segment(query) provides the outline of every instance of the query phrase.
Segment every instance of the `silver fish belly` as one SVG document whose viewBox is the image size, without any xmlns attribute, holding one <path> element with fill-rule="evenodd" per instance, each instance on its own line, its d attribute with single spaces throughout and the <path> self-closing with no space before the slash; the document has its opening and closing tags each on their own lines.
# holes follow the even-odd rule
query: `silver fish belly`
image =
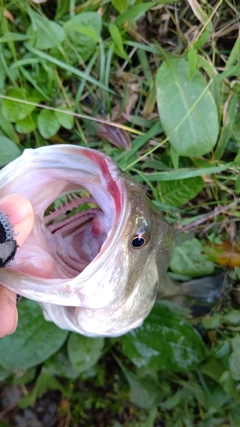
<svg viewBox="0 0 240 427">
<path fill-rule="evenodd" d="M 171 294 L 171 286 L 166 275 L 166 271 L 173 241 L 173 232 L 162 215 L 148 199 L 140 185 L 120 170 L 112 159 L 94 150 L 70 145 L 58 145 L 25 150 L 21 156 L 0 171 L 0 198 L 13 193 L 18 193 L 29 199 L 32 204 L 35 217 L 32 232 L 9 265 L 0 271 L 0 283 L 19 294 L 39 302 L 43 309 L 46 318 L 56 323 L 59 327 L 89 336 L 119 336 L 140 325 L 151 310 L 159 288 L 164 290 L 164 295 Z"/>
</svg>

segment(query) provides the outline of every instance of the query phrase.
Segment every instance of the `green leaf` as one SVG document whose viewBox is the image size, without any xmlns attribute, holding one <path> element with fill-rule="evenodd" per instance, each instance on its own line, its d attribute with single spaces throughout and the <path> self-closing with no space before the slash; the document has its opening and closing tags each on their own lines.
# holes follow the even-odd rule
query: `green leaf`
<svg viewBox="0 0 240 427">
<path fill-rule="evenodd" d="M 129 58 L 124 50 L 124 49 L 122 40 L 121 35 L 116 25 L 109 23 L 108 28 L 115 46 L 115 53 L 119 55 L 121 58 L 125 59 Z"/>
<path fill-rule="evenodd" d="M 37 125 L 37 123 L 38 113 L 34 112 L 33 113 L 23 119 L 24 120 L 18 121 L 16 123 L 16 128 L 17 132 L 25 134 L 27 134 L 31 132 L 36 129 Z"/>
<path fill-rule="evenodd" d="M 71 112 L 68 108 L 63 105 L 64 106 L 61 106 L 57 107 L 63 111 L 63 112 L 56 111 L 54 112 L 59 123 L 64 128 L 69 130 L 73 128 L 74 124 L 74 115 L 68 114 L 68 112 L 71 113 Z"/>
<path fill-rule="evenodd" d="M 75 379 L 79 376 L 79 372 L 74 369 L 69 359 L 63 348 L 63 350 L 56 353 L 44 363 L 48 373 L 55 376 L 59 376 L 65 378 Z"/>
<path fill-rule="evenodd" d="M 182 317 L 175 313 L 175 305 L 164 303 L 156 303 L 153 309 L 141 327 L 134 330 L 122 337 L 123 351 L 126 356 L 138 367 L 147 367 L 151 369 L 155 369 L 177 371 L 183 371 L 197 366 L 202 360 L 205 354 L 205 347 L 199 335 Z"/>
<path fill-rule="evenodd" d="M 159 4 L 167 4 L 174 3 L 178 2 L 178 0 L 156 0 L 156 3 Z"/>
<path fill-rule="evenodd" d="M 235 186 L 235 190 L 238 195 L 240 192 L 240 175 L 238 175 L 236 179 Z"/>
<path fill-rule="evenodd" d="M 43 137 L 43 138 L 47 139 L 51 137 L 56 134 L 60 127 L 60 124 L 56 116 L 54 111 L 45 109 L 42 109 L 38 117 L 38 128 L 40 133 Z"/>
<path fill-rule="evenodd" d="M 5 34 L 0 38 L 0 43 L 7 43 L 13 41 L 18 41 L 27 40 L 29 39 L 29 35 L 17 33 L 9 32 Z"/>
<path fill-rule="evenodd" d="M 216 143 L 219 130 L 217 109 L 213 98 L 207 86 L 204 78 L 197 69 L 191 80 L 189 77 L 189 67 L 188 62 L 184 59 L 168 59 L 161 66 L 158 71 L 156 79 L 158 108 L 162 125 L 166 134 L 169 138 L 171 144 L 177 153 L 183 156 L 192 157 L 198 157 L 210 152 Z"/>
<path fill-rule="evenodd" d="M 145 409 L 149 409 L 153 407 L 163 396 L 163 392 L 158 382 L 155 378 L 150 375 L 146 375 L 140 378 L 135 375 L 131 372 L 119 361 L 118 362 L 128 382 L 130 387 L 129 396 L 129 400 L 134 404 L 141 408 Z"/>
<path fill-rule="evenodd" d="M 91 338 L 80 335 L 71 332 L 68 342 L 68 355 L 73 367 L 77 372 L 81 373 L 87 370 L 93 366 L 98 360 L 101 357 L 104 344 L 104 338 Z"/>
<path fill-rule="evenodd" d="M 83 79 L 111 93 L 115 93 L 114 91 L 110 89 L 99 81 L 99 79 L 95 79 L 92 77 L 86 72 L 79 70 L 79 68 L 71 66 L 63 61 L 62 61 L 51 55 L 46 54 L 46 53 L 39 50 L 33 48 L 29 48 L 30 52 L 40 58 L 50 62 L 52 64 L 54 64 L 63 69 L 67 71 L 67 73 L 72 73 L 72 74 L 77 76 L 81 79 Z M 85 47 L 87 51 L 87 47 L 85 46 Z"/>
<path fill-rule="evenodd" d="M 229 70 L 236 62 L 239 63 L 240 53 L 240 38 L 238 37 L 237 37 L 234 45 L 227 60 L 226 66 L 226 70 Z"/>
<path fill-rule="evenodd" d="M 240 311 L 238 310 L 232 310 L 227 313 L 223 315 L 223 320 L 229 324 L 234 325 L 240 325 Z"/>
<path fill-rule="evenodd" d="M 124 24 L 128 21 L 136 21 L 152 7 L 154 6 L 154 2 L 146 2 L 146 3 L 133 6 L 129 8 L 115 19 L 114 23 L 116 26 L 120 26 Z"/>
<path fill-rule="evenodd" d="M 205 362 L 207 363 L 202 364 L 200 370 L 206 375 L 207 375 L 215 380 L 219 382 L 220 379 L 224 371 L 224 367 L 219 361 L 219 360 L 214 357 L 212 357 Z"/>
<path fill-rule="evenodd" d="M 74 30 L 78 33 L 79 33 L 91 39 L 96 43 L 100 41 L 100 33 L 99 33 L 93 28 L 87 27 L 89 26 L 82 25 L 78 25 Z M 73 30 L 73 27 L 72 29 L 70 25 L 69 28 L 69 29 Z"/>
<path fill-rule="evenodd" d="M 63 393 L 64 393 L 64 388 L 52 375 L 48 373 L 47 369 L 43 367 L 42 370 L 35 383 L 33 390 L 25 396 L 22 397 L 19 403 L 19 407 L 21 408 L 25 408 L 29 406 L 34 404 L 37 398 L 46 392 L 50 390 L 58 390 Z"/>
<path fill-rule="evenodd" d="M 238 104 L 239 100 L 239 95 L 233 95 L 230 100 L 225 103 L 223 111 L 224 112 L 223 119 L 222 127 L 219 138 L 218 143 L 214 155 L 215 159 L 219 159 L 222 157 L 226 150 L 227 145 L 229 141 L 233 134 L 237 141 L 240 140 L 239 136 L 240 136 L 239 128 L 240 120 L 240 115 L 236 114 Z M 238 134 L 235 134 L 235 124 L 238 118 L 238 122 L 236 127 Z"/>
<path fill-rule="evenodd" d="M 230 424 L 231 427 L 239 427 L 240 412 L 240 408 L 235 406 L 235 407 L 230 408 L 228 412 L 228 417 Z M 236 401 L 237 403 L 238 396 L 236 396 Z"/>
<path fill-rule="evenodd" d="M 211 329 L 215 330 L 220 326 L 222 319 L 222 317 L 218 312 L 210 317 L 206 317 L 203 321 L 202 323 L 204 328 L 207 329 Z"/>
<path fill-rule="evenodd" d="M 8 370 L 7 370 L 0 365 L 0 380 L 1 382 L 8 378 L 11 374 L 12 372 Z"/>
<path fill-rule="evenodd" d="M 111 2 L 114 7 L 119 13 L 123 13 L 124 12 L 128 9 L 129 5 L 129 0 L 111 0 Z"/>
<path fill-rule="evenodd" d="M 71 0 L 58 0 L 57 3 L 57 8 L 55 18 L 55 20 L 60 20 L 65 13 L 68 13 L 71 7 Z"/>
<path fill-rule="evenodd" d="M 16 332 L 12 335 L 4 337 L 0 341 L 0 359 L 3 367 L 10 370 L 23 370 L 37 365 L 41 363 L 57 351 L 58 351 L 66 339 L 68 332 L 61 329 L 52 323 L 45 320 L 40 307 L 36 302 L 28 300 L 21 300 L 18 306 L 19 316 L 19 322 Z"/>
<path fill-rule="evenodd" d="M 232 352 L 229 358 L 229 364 L 231 373 L 233 378 L 238 381 L 240 380 L 240 336 L 238 335 L 231 339 L 231 343 L 233 351 Z"/>
<path fill-rule="evenodd" d="M 171 270 L 175 273 L 184 275 L 192 277 L 196 277 L 205 276 L 212 274 L 214 270 L 214 264 L 208 260 L 206 255 L 202 251 L 202 246 L 200 242 L 195 238 L 186 241 L 179 246 L 175 248 L 170 264 Z"/>
<path fill-rule="evenodd" d="M 102 23 L 101 16 L 96 12 L 82 12 L 66 22 L 64 26 L 68 38 L 71 44 L 72 43 L 79 54 L 83 60 L 83 61 L 87 61 L 93 54 L 97 44 L 101 37 Z"/>
<path fill-rule="evenodd" d="M 159 182 L 158 187 L 160 195 L 161 201 L 167 205 L 177 207 L 182 205 L 186 203 L 192 199 L 200 193 L 204 186 L 204 180 L 200 177 L 191 178 L 176 180 Z"/>
<path fill-rule="evenodd" d="M 196 72 L 198 59 L 196 51 L 193 46 L 191 46 L 188 52 L 188 56 L 189 70 L 189 76 L 190 80 L 192 79 L 195 73 Z"/>
<path fill-rule="evenodd" d="M 21 120 L 28 116 L 36 107 L 32 105 L 26 103 L 22 103 L 21 100 L 38 103 L 39 99 L 34 96 L 28 95 L 24 89 L 18 88 L 13 88 L 7 91 L 7 96 L 18 99 L 20 100 L 14 101 L 8 99 L 4 99 L 2 106 L 3 114 L 6 120 L 10 122 L 16 122 Z"/>
<path fill-rule="evenodd" d="M 209 31 L 207 30 L 205 30 L 197 40 L 198 41 L 195 41 L 193 45 L 195 50 L 201 49 L 205 44 L 209 38 Z"/>
<path fill-rule="evenodd" d="M 156 403 L 158 403 L 162 395 L 160 384 L 150 376 L 144 376 L 143 378 L 139 378 L 132 373 L 128 372 L 127 378 L 130 386 L 129 399 L 131 402 L 139 407 L 146 409 L 152 408 Z"/>
<path fill-rule="evenodd" d="M 240 142 L 240 112 L 236 113 L 236 110 L 232 110 L 234 111 L 230 111 L 231 117 L 229 117 L 231 121 L 232 131 L 235 139 L 239 142 Z M 236 98 L 236 95 L 233 97 Z"/>
<path fill-rule="evenodd" d="M 1 130 L 5 135 L 7 137 L 13 141 L 17 144 L 19 143 L 19 138 L 14 129 L 13 125 L 3 117 L 2 109 L 0 106 L 0 128 Z"/>
<path fill-rule="evenodd" d="M 22 154 L 21 150 L 19 148 L 13 141 L 6 137 L 2 135 L 0 135 L 0 167 L 7 165 L 9 163 L 14 160 Z"/>
<path fill-rule="evenodd" d="M 50 49 L 54 47 L 58 47 L 63 41 L 65 38 L 65 32 L 63 28 L 59 25 L 54 22 L 49 20 L 45 17 L 44 17 L 39 14 L 32 12 L 33 23 L 28 27 L 27 34 L 30 39 L 27 43 L 28 46 L 33 47 L 37 49 L 43 50 Z"/>
</svg>

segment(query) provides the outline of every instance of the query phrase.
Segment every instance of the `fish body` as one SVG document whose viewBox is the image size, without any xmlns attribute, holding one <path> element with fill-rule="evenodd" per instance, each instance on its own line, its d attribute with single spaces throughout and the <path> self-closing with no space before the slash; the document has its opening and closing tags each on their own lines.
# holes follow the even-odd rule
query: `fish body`
<svg viewBox="0 0 240 427">
<path fill-rule="evenodd" d="M 57 145 L 27 150 L 21 156 L 0 171 L 0 198 L 15 193 L 22 195 L 31 202 L 34 212 L 34 224 L 31 234 L 18 250 L 14 259 L 6 268 L 0 270 L 0 281 L 3 285 L 21 295 L 39 302 L 43 309 L 46 318 L 56 323 L 59 327 L 89 336 L 119 336 L 140 325 L 151 310 L 156 298 L 157 293 L 165 297 L 176 293 L 176 286 L 170 282 L 166 272 L 174 239 L 173 229 L 167 224 L 162 214 L 146 196 L 142 187 L 129 176 L 121 171 L 111 158 L 95 150 L 71 145 Z"/>
</svg>

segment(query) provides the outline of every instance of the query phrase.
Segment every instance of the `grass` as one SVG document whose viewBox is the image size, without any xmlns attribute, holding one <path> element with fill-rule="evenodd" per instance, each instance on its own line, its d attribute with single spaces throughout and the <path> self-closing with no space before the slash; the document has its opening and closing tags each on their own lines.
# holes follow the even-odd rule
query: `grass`
<svg viewBox="0 0 240 427">
<path fill-rule="evenodd" d="M 66 342 L 59 334 L 59 348 L 42 362 L 22 369 L 17 365 L 10 368 L 0 357 L 0 375 L 4 397 L 7 385 L 20 387 L 21 399 L 16 402 L 14 408 L 2 406 L 1 425 L 13 425 L 15 413 L 24 414 L 22 407 L 33 407 L 36 413 L 44 395 L 58 403 L 56 426 L 136 427 L 141 426 L 226 426 L 237 427 L 239 423 L 240 342 L 239 337 L 240 320 L 238 283 L 240 278 L 239 215 L 240 114 L 239 110 L 240 72 L 239 6 L 234 2 L 221 0 L 212 2 L 179 2 L 107 1 L 47 1 L 41 4 L 33 2 L 1 0 L 0 5 L 0 157 L 2 166 L 15 158 L 26 148 L 36 148 L 43 145 L 69 143 L 97 149 L 112 157 L 124 171 L 134 176 L 144 187 L 148 195 L 163 212 L 178 234 L 176 248 L 170 267 L 176 278 L 204 276 L 208 267 L 213 274 L 221 272 L 230 277 L 231 287 L 211 313 L 193 322 L 199 333 L 186 322 L 181 331 L 178 327 L 182 314 L 176 313 L 176 307 L 165 305 L 156 314 L 159 318 L 159 330 L 153 331 L 146 351 L 151 352 L 162 331 L 167 319 L 171 318 L 169 341 L 174 340 L 173 334 L 186 337 L 186 353 L 176 361 L 164 344 L 169 359 L 175 360 L 168 367 L 160 350 L 156 364 L 151 358 L 139 365 L 130 349 L 131 340 L 146 345 L 140 331 L 136 338 L 130 334 L 122 338 L 93 341 L 87 345 L 72 333 Z M 74 363 L 71 344 L 76 339 L 76 348 L 93 363 L 79 371 Z M 17 351 L 31 351 L 31 342 L 19 341 L 13 336 L 6 343 Z M 27 329 L 33 320 L 24 301 L 19 307 L 20 315 L 28 318 Z M 41 347 L 48 345 L 41 334 Z M 189 362 L 185 369 L 181 368 L 183 362 Z M 152 325 L 151 314 L 147 325 Z M 37 334 L 33 327 L 32 336 Z"/>
</svg>

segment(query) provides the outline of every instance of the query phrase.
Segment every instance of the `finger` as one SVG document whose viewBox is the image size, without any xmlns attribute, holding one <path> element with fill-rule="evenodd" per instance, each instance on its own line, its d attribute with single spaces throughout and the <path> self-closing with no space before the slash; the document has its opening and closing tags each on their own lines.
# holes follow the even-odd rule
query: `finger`
<svg viewBox="0 0 240 427">
<path fill-rule="evenodd" d="M 0 211 L 4 213 L 13 227 L 14 237 L 20 247 L 29 235 L 33 226 L 34 216 L 33 210 L 30 202 L 22 196 L 17 194 L 13 194 L 6 196 L 0 200 Z M 16 305 L 16 293 L 15 293 L 0 285 L 0 337 L 11 334 L 14 332 L 17 326 L 18 316 Z"/>
<path fill-rule="evenodd" d="M 33 226 L 34 218 L 34 214 L 32 206 L 29 200 L 18 194 L 11 194 L 6 196 L 0 200 L 0 211 L 4 213 L 8 217 L 9 221 L 13 226 L 15 236 L 14 237 L 20 247 L 27 238 L 31 231 Z"/>
<path fill-rule="evenodd" d="M 7 289 L 2 286 L 0 286 L 0 338 L 4 337 L 6 335 L 12 334 L 15 330 L 17 326 L 18 317 L 18 313 L 16 307 L 16 294 L 13 292 Z"/>
</svg>

